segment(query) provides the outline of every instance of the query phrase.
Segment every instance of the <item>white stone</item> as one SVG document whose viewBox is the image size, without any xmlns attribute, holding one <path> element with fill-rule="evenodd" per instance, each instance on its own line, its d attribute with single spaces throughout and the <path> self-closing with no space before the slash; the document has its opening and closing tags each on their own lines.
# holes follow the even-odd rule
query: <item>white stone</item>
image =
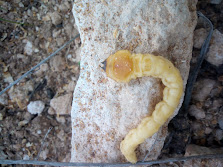
<svg viewBox="0 0 223 167">
<path fill-rule="evenodd" d="M 55 114 L 64 115 L 70 114 L 71 107 L 72 97 L 72 93 L 70 93 L 68 94 L 54 98 L 50 101 L 50 106 L 54 109 L 55 113 Z"/>
<path fill-rule="evenodd" d="M 28 40 L 25 46 L 24 51 L 27 55 L 32 55 L 33 51 L 33 46 L 31 42 L 29 41 Z"/>
<path fill-rule="evenodd" d="M 72 149 L 71 162 L 123 162 L 125 159 L 120 150 L 120 143 L 129 131 L 137 126 L 143 118 L 151 114 L 155 105 L 162 97 L 162 87 L 159 80 L 151 77 L 144 77 L 137 80 L 133 80 L 126 84 L 118 83 L 107 77 L 105 72 L 100 67 L 101 63 L 118 50 L 125 49 L 129 50 L 134 53 L 153 53 L 167 58 L 172 61 L 180 71 L 184 81 L 184 85 L 186 85 L 189 69 L 189 63 L 192 55 L 193 33 L 196 23 L 196 1 L 181 0 L 155 1 L 144 0 L 140 1 L 131 0 L 127 1 L 120 0 L 106 1 L 84 0 L 82 1 L 74 2 L 73 12 L 80 36 L 82 46 L 81 51 L 80 76 L 75 88 L 71 114 L 72 120 Z M 138 147 L 138 160 L 142 160 L 147 152 L 151 152 L 148 159 L 156 159 L 159 155 L 167 133 L 167 126 L 167 122 L 160 130 L 145 142 Z M 115 38 L 113 34 L 117 29 L 119 36 Z M 173 113 L 176 115 L 180 106 Z"/>
<path fill-rule="evenodd" d="M 40 101 L 32 101 L 28 104 L 27 108 L 28 112 L 32 114 L 38 114 L 42 113 L 43 109 L 44 111 L 45 106 L 44 102 Z"/>
<path fill-rule="evenodd" d="M 26 147 L 29 147 L 33 146 L 33 143 L 28 142 L 27 144 L 26 142 Z"/>
<path fill-rule="evenodd" d="M 26 154 L 23 155 L 23 160 L 29 160 L 31 158 Z"/>
<path fill-rule="evenodd" d="M 206 57 L 206 60 L 212 64 L 216 66 L 221 66 L 219 65 L 223 64 L 223 34 L 218 31 L 219 30 L 214 30 L 212 39 L 210 45 L 209 50 Z"/>
<path fill-rule="evenodd" d="M 21 1 L 19 4 L 19 7 L 24 8 L 24 5 Z"/>
<path fill-rule="evenodd" d="M 205 30 L 207 29 L 201 28 L 194 31 L 194 40 L 193 38 L 194 42 L 194 47 L 198 49 L 199 49 L 203 46 L 202 45 L 204 42 L 208 34 L 209 33 Z"/>
<path fill-rule="evenodd" d="M 193 90 L 192 97 L 193 99 L 198 101 L 202 101 L 206 100 L 208 96 L 209 96 L 211 91 L 214 87 L 216 83 L 216 81 L 209 79 L 202 79 L 196 82 L 194 87 Z"/>
<path fill-rule="evenodd" d="M 191 105 L 189 108 L 189 113 L 190 115 L 195 117 L 195 118 L 199 120 L 200 119 L 204 119 L 205 118 L 205 114 L 204 110 L 203 110 L 199 108 L 194 105 Z"/>
<path fill-rule="evenodd" d="M 6 93 L 5 93 L 1 95 L 0 96 L 0 104 L 4 105 L 8 105 L 8 97 Z"/>
</svg>

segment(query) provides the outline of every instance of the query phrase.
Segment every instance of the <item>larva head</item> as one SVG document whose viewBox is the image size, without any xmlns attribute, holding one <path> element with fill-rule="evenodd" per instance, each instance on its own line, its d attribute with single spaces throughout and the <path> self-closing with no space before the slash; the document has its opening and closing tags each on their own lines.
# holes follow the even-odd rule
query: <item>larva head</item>
<svg viewBox="0 0 223 167">
<path fill-rule="evenodd" d="M 121 50 L 110 56 L 108 58 L 106 61 L 106 72 L 107 76 L 119 82 L 129 82 L 133 73 L 133 62 L 131 57 L 131 53 L 129 51 L 125 50 Z"/>
</svg>

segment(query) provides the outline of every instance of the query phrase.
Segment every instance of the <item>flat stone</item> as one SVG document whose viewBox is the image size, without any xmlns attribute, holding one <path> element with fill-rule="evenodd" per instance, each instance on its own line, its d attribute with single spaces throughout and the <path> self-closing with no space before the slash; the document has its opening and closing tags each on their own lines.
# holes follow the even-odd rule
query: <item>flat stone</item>
<svg viewBox="0 0 223 167">
<path fill-rule="evenodd" d="M 133 53 L 153 53 L 167 58 L 174 63 L 180 71 L 184 81 L 184 87 L 188 77 L 189 67 L 193 46 L 193 33 L 196 23 L 197 18 L 196 13 L 196 1 L 178 0 L 162 1 L 149 1 L 145 0 L 139 1 L 132 0 L 126 1 L 119 0 L 99 2 L 95 0 L 90 1 L 84 0 L 82 1 L 74 2 L 73 12 L 80 36 L 82 46 L 81 48 L 80 75 L 75 88 L 71 114 L 72 118 L 72 127 L 73 129 L 71 159 L 72 162 L 122 162 L 126 161 L 120 150 L 120 143 L 129 131 L 137 126 L 143 118 L 151 114 L 155 105 L 162 97 L 162 86 L 159 80 L 151 77 L 144 77 L 137 80 L 133 80 L 126 84 L 118 83 L 107 77 L 100 64 L 117 51 L 123 49 L 129 50 Z M 138 147 L 138 160 L 143 160 L 148 150 L 150 153 L 149 159 L 156 159 L 159 155 L 164 143 L 165 138 L 167 134 L 167 122 L 158 132 Z M 173 114 L 176 115 L 180 105 Z"/>
<path fill-rule="evenodd" d="M 50 101 L 50 106 L 54 109 L 55 113 L 55 114 L 64 115 L 70 114 L 71 108 L 72 97 L 72 93 L 70 93 L 68 94 L 54 98 Z"/>
<path fill-rule="evenodd" d="M 223 34 L 217 30 L 214 30 L 212 39 L 210 45 L 209 50 L 206 57 L 206 60 L 210 63 L 218 67 L 219 66 L 222 64 L 223 64 Z"/>
</svg>

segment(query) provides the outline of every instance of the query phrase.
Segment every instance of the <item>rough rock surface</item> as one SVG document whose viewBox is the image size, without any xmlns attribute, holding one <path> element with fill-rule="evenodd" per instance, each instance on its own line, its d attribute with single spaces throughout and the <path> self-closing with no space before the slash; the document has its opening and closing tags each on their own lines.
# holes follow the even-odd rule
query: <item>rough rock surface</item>
<svg viewBox="0 0 223 167">
<path fill-rule="evenodd" d="M 116 0 L 111 2 L 103 1 L 85 1 L 75 1 L 73 9 L 73 13 L 81 36 L 82 47 L 81 54 L 81 61 L 80 65 L 81 73 L 75 89 L 72 107 L 72 154 L 71 161 L 92 162 L 120 162 L 126 160 L 119 150 L 120 143 L 129 131 L 137 126 L 144 117 L 151 114 L 157 102 L 161 101 L 163 87 L 160 81 L 153 78 L 145 77 L 133 80 L 126 84 L 118 83 L 108 78 L 105 73 L 100 67 L 102 62 L 110 55 L 121 49 L 126 49 L 136 53 L 150 53 L 163 56 L 173 62 L 180 71 L 184 80 L 184 86 L 187 80 L 193 43 L 193 31 L 196 24 L 196 2 L 187 0 L 179 1 L 175 0 L 167 1 L 136 1 L 132 0 L 128 1 Z M 147 152 L 151 152 L 149 159 L 157 158 L 163 145 L 167 132 L 167 123 L 152 137 L 147 139 L 145 143 L 141 144 L 137 150 L 138 160 L 142 160 Z M 178 109 L 174 112 L 177 114 Z"/>
<path fill-rule="evenodd" d="M 201 155 L 210 154 L 222 154 L 223 152 L 223 148 L 218 148 L 214 149 L 200 146 L 192 144 L 190 145 L 188 145 L 186 151 L 185 156 Z M 193 167 L 208 166 L 219 167 L 223 166 L 223 160 L 221 159 L 208 159 L 204 160 L 196 159 L 195 160 L 185 161 L 185 162 L 183 167 Z"/>
</svg>

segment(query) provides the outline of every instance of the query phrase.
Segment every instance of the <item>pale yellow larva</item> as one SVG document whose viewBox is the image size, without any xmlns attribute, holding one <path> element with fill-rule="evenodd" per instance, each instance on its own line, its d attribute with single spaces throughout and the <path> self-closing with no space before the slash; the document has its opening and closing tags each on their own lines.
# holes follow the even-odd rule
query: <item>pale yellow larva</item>
<svg viewBox="0 0 223 167">
<path fill-rule="evenodd" d="M 132 54 L 126 50 L 121 50 L 110 56 L 106 61 L 106 70 L 107 76 L 119 82 L 128 82 L 132 79 L 136 79 L 138 77 L 149 76 L 153 77 L 160 78 L 165 87 L 163 93 L 163 100 L 156 105 L 154 110 L 151 116 L 145 117 L 138 126 L 137 128 L 133 129 L 127 134 L 125 138 L 121 143 L 120 148 L 122 153 L 129 162 L 133 163 L 137 163 L 137 158 L 135 152 L 135 150 L 139 144 L 143 143 L 146 139 L 150 137 L 158 131 L 159 129 L 167 120 L 173 113 L 176 108 L 179 104 L 180 99 L 183 93 L 183 81 L 179 71 L 170 61 L 160 56 L 156 56 L 149 54 Z"/>
</svg>

